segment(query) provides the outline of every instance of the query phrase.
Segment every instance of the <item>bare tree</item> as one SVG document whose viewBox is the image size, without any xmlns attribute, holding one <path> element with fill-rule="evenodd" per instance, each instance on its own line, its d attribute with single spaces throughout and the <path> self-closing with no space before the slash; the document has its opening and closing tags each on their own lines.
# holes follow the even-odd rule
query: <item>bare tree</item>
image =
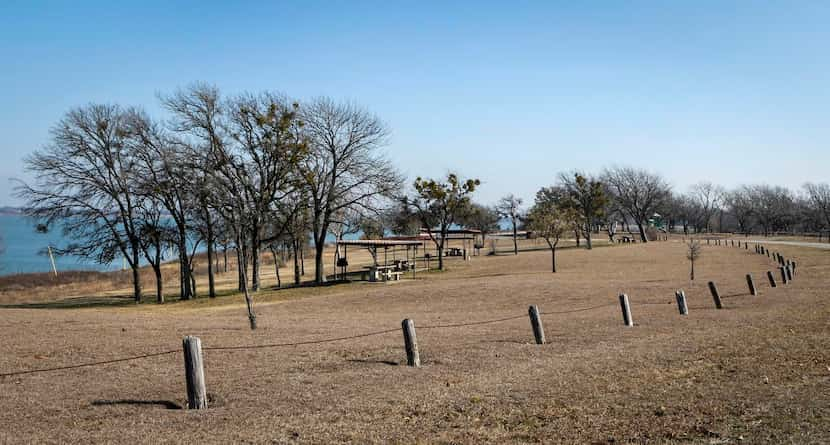
<svg viewBox="0 0 830 445">
<path fill-rule="evenodd" d="M 27 169 L 36 179 L 33 185 L 22 183 L 16 188 L 17 196 L 26 200 L 25 214 L 48 225 L 60 224 L 64 235 L 73 242 L 57 251 L 62 254 L 69 254 L 91 259 L 103 264 L 110 263 L 121 253 L 133 271 L 133 296 L 138 303 L 141 297 L 140 265 L 141 243 L 139 210 L 142 198 L 135 191 L 135 175 L 137 160 L 126 147 L 125 138 L 128 133 L 126 113 L 119 106 L 94 104 L 69 111 L 51 131 L 52 143 L 26 158 Z"/>
<path fill-rule="evenodd" d="M 481 183 L 478 179 L 470 179 L 464 180 L 454 173 L 449 173 L 445 182 L 432 179 L 417 178 L 413 185 L 415 192 L 410 198 L 404 198 L 404 205 L 410 206 L 428 231 L 429 236 L 436 246 L 438 252 L 439 270 L 443 270 L 443 252 L 449 229 L 468 208 L 471 195 Z M 437 229 L 437 237 L 433 229 Z"/>
<path fill-rule="evenodd" d="M 792 194 L 788 189 L 779 186 L 757 185 L 751 188 L 751 198 L 754 205 L 754 214 L 765 235 L 766 236 L 773 232 L 787 230 L 793 222 L 794 218 L 795 202 Z"/>
<path fill-rule="evenodd" d="M 337 103 L 328 98 L 318 98 L 302 107 L 303 134 L 310 144 L 311 153 L 302 164 L 302 177 L 310 198 L 311 226 L 315 249 L 315 282 L 320 283 L 324 282 L 324 254 L 325 239 L 331 225 L 341 210 L 352 209 L 365 213 L 377 213 L 380 206 L 380 199 L 400 191 L 401 179 L 392 164 L 380 150 L 386 145 L 389 134 L 388 127 L 380 119 L 361 107 L 350 103 Z"/>
<path fill-rule="evenodd" d="M 735 219 L 738 226 L 738 230 L 747 236 L 752 230 L 753 224 L 754 205 L 750 189 L 746 186 L 742 186 L 725 194 L 725 203 L 729 211 Z"/>
<path fill-rule="evenodd" d="M 613 198 L 621 210 L 637 224 L 642 242 L 648 242 L 645 230 L 648 221 L 670 196 L 670 187 L 663 178 L 658 175 L 642 170 L 624 167 L 619 167 L 606 170 L 602 176 L 602 180 L 606 183 L 613 194 Z"/>
<path fill-rule="evenodd" d="M 179 258 L 180 298 L 186 301 L 194 297 L 191 272 L 192 260 L 189 254 L 189 235 L 193 229 L 191 218 L 194 208 L 192 197 L 193 169 L 190 163 L 191 156 L 185 146 L 177 143 L 166 134 L 164 129 L 143 112 L 135 110 L 129 114 L 127 143 L 130 151 L 136 156 L 139 181 L 138 191 L 144 199 L 153 201 L 161 205 L 172 220 L 175 227 L 177 249 Z"/>
<path fill-rule="evenodd" d="M 703 227 L 707 232 L 711 232 L 711 221 L 716 212 L 721 208 L 721 204 L 725 193 L 723 188 L 708 181 L 704 181 L 696 184 L 690 188 L 689 199 L 694 205 L 697 210 L 694 224 L 697 230 Z"/>
<path fill-rule="evenodd" d="M 482 243 L 489 233 L 499 230 L 499 214 L 495 209 L 476 203 L 471 203 L 468 207 L 467 211 L 460 216 L 458 224 L 467 229 L 479 230 L 482 235 Z"/>
<path fill-rule="evenodd" d="M 702 253 L 702 248 L 698 239 L 690 239 L 687 244 L 687 258 L 690 262 L 691 267 L 690 274 L 690 279 L 693 280 L 695 279 L 695 261 L 699 259 Z"/>
<path fill-rule="evenodd" d="M 514 254 L 518 256 L 517 232 L 517 228 L 522 215 L 521 211 L 522 199 L 512 194 L 509 194 L 499 200 L 495 207 L 500 216 L 509 219 L 512 227 L 512 236 L 514 247 Z"/>
<path fill-rule="evenodd" d="M 808 183 L 804 185 L 804 190 L 806 193 L 806 197 L 809 208 L 822 220 L 822 225 L 825 230 L 830 229 L 830 186 L 826 183 Z M 830 242 L 830 237 L 828 237 L 828 242 Z"/>
</svg>

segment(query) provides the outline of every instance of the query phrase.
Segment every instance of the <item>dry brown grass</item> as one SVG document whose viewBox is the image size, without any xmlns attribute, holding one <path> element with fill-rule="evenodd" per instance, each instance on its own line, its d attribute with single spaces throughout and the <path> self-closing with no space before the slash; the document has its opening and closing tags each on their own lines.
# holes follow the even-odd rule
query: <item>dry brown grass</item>
<svg viewBox="0 0 830 445">
<path fill-rule="evenodd" d="M 561 252 L 558 274 L 549 274 L 549 254 L 542 251 L 450 262 L 450 271 L 390 285 L 361 283 L 331 287 L 260 292 L 256 297 L 260 329 L 249 332 L 239 296 L 169 305 L 68 310 L 4 309 L 0 332 L 6 340 L 0 350 L 0 372 L 56 366 L 180 348 L 183 335 L 200 335 L 205 347 L 302 341 L 398 328 L 403 317 L 416 320 L 424 368 L 400 366 L 405 362 L 400 332 L 320 345 L 204 353 L 211 408 L 202 412 L 164 409 L 185 403 L 181 353 L 104 366 L 0 378 L 0 442 L 59 442 L 460 443 L 827 443 L 830 439 L 830 353 L 827 346 L 830 309 L 826 295 L 830 256 L 824 251 L 783 246 L 776 250 L 799 260 L 798 276 L 792 285 L 770 289 L 762 275 L 773 266 L 769 259 L 735 248 L 704 246 L 696 283 L 689 283 L 684 246 L 676 242 Z M 539 304 L 550 345 L 534 346 L 528 319 L 457 328 L 422 329 L 429 325 L 492 319 L 525 314 L 529 304 Z M 635 328 L 623 327 L 616 297 L 622 291 L 631 297 Z M 689 299 L 690 316 L 680 318 L 673 303 L 673 290 L 683 287 Z M 717 281 L 727 309 L 715 311 L 706 287 L 707 280 Z M 744 273 L 753 273 L 762 295 L 749 297 L 744 280 Z M 603 308 L 566 314 L 556 312 L 595 306 Z"/>
</svg>

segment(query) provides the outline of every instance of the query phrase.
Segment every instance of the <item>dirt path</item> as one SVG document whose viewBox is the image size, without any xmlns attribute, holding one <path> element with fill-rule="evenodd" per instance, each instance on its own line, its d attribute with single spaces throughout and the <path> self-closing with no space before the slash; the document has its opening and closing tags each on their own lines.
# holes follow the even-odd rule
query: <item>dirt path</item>
<svg viewBox="0 0 830 445">
<path fill-rule="evenodd" d="M 795 241 L 788 241 L 766 240 L 747 240 L 748 243 L 767 244 L 783 245 L 799 247 L 815 248 L 817 249 L 830 250 L 830 243 L 807 242 Z"/>
</svg>

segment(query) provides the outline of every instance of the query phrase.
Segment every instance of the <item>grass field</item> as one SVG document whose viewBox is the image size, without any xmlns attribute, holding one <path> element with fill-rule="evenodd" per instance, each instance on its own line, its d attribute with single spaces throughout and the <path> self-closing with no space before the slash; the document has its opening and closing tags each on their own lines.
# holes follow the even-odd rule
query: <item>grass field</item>
<svg viewBox="0 0 830 445">
<path fill-rule="evenodd" d="M 796 280 L 771 290 L 764 275 L 773 261 L 740 248 L 706 246 L 697 267 L 697 280 L 690 284 L 684 245 L 676 241 L 563 251 L 558 254 L 558 273 L 550 274 L 550 252 L 542 250 L 448 262 L 449 270 L 391 284 L 354 283 L 327 287 L 261 291 L 255 298 L 260 329 L 250 332 L 240 296 L 163 305 L 102 306 L 77 309 L 50 308 L 48 295 L 3 294 L 1 303 L 35 301 L 41 306 L 1 309 L 0 372 L 56 367 L 166 351 L 173 353 L 94 367 L 0 377 L 0 442 L 280 443 L 830 443 L 830 305 L 827 294 L 830 252 L 791 246 L 772 247 L 798 262 Z M 387 330 L 384 334 L 325 343 L 235 350 L 206 350 L 204 358 L 210 409 L 199 411 L 175 409 L 186 403 L 181 340 L 184 335 L 199 335 L 205 348 L 244 345 L 290 344 Z M 415 320 L 423 368 L 406 367 L 400 325 L 403 317 Z M 529 304 L 540 306 L 549 344 L 535 346 L 526 313 Z M 617 296 L 624 291 L 631 299 L 635 327 L 623 327 Z M 691 312 L 687 317 L 678 316 L 673 292 L 685 288 Z M 705 283 L 718 283 L 726 309 L 715 310 Z M 754 298 L 747 293 L 745 273 L 753 274 L 761 294 Z M 500 322 L 454 327 L 427 327 L 506 319 Z"/>
</svg>

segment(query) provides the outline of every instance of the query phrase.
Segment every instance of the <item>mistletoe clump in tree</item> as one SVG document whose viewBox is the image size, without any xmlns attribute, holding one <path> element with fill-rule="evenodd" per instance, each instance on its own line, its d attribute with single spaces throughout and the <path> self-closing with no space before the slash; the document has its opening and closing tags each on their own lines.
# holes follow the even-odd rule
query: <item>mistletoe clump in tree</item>
<svg viewBox="0 0 830 445">
<path fill-rule="evenodd" d="M 467 210 L 471 204 L 471 195 L 481 183 L 478 179 L 472 179 L 462 180 L 457 174 L 449 173 L 445 181 L 443 181 L 418 177 L 413 185 L 415 191 L 412 196 L 403 200 L 405 206 L 409 206 L 421 222 L 424 227 L 428 229 L 429 237 L 435 244 L 438 252 L 439 270 L 443 270 L 443 251 L 449 230 Z M 437 228 L 437 233 L 433 233 L 433 228 Z"/>
</svg>

